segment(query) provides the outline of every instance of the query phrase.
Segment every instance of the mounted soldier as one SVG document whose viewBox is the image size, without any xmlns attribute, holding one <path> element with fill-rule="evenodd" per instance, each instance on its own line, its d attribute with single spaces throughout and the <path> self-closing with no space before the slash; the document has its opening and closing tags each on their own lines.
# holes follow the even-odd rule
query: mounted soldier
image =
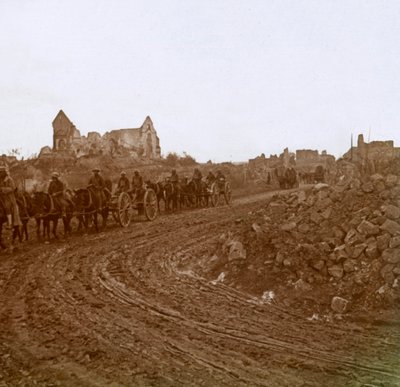
<svg viewBox="0 0 400 387">
<path fill-rule="evenodd" d="M 208 186 L 211 186 L 214 182 L 216 179 L 215 175 L 210 171 L 207 176 L 206 178 L 206 182 Z"/>
<path fill-rule="evenodd" d="M 119 194 L 123 192 L 129 192 L 130 190 L 130 184 L 129 180 L 126 176 L 126 172 L 122 171 L 118 182 L 117 189 L 116 193 Z"/>
<path fill-rule="evenodd" d="M 170 180 L 170 182 L 175 186 L 173 187 L 177 188 L 179 183 L 179 178 L 175 169 L 173 169 L 171 173 Z"/>
<path fill-rule="evenodd" d="M 10 228 L 20 226 L 22 225 L 19 215 L 18 205 L 16 201 L 15 194 L 16 187 L 14 181 L 11 177 L 8 172 L 7 167 L 3 166 L 0 166 L 0 201 L 1 199 L 6 213 L 8 226 Z"/>
<path fill-rule="evenodd" d="M 106 200 L 104 192 L 105 187 L 106 188 L 104 179 L 103 178 L 100 174 L 100 170 L 99 168 L 95 168 L 92 170 L 93 174 L 89 181 L 88 185 L 93 188 L 98 197 L 99 201 L 99 206 L 100 210 L 102 209 L 104 205 Z"/>
<path fill-rule="evenodd" d="M 143 194 L 143 179 L 141 175 L 140 176 L 139 171 L 135 170 L 134 173 L 134 175 L 132 179 L 132 192 L 136 194 L 137 197 L 141 197 L 139 196 Z"/>
<path fill-rule="evenodd" d="M 196 188 L 196 192 L 199 192 L 201 188 L 201 185 L 202 175 L 199 169 L 197 168 L 195 168 L 193 173 L 192 180 L 194 181 Z"/>
<path fill-rule="evenodd" d="M 62 217 L 66 217 L 66 211 L 68 204 L 66 200 L 65 201 L 64 192 L 65 188 L 64 184 L 60 181 L 59 177 L 59 173 L 55 172 L 53 172 L 51 176 L 51 181 L 48 188 L 48 194 L 52 197 L 55 207 L 61 210 Z"/>
</svg>

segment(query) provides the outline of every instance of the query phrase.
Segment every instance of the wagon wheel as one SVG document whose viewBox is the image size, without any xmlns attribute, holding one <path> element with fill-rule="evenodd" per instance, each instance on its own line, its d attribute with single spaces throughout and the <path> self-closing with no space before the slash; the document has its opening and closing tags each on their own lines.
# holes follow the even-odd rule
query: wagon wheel
<svg viewBox="0 0 400 387">
<path fill-rule="evenodd" d="M 217 206 L 219 202 L 219 198 L 220 194 L 219 195 L 219 190 L 216 183 L 214 181 L 211 186 L 211 191 L 210 195 L 211 203 L 213 207 Z"/>
<path fill-rule="evenodd" d="M 224 188 L 224 197 L 227 205 L 228 204 L 229 204 L 231 200 L 232 193 L 231 191 L 231 187 L 229 182 L 226 182 Z"/>
<path fill-rule="evenodd" d="M 119 222 L 122 227 L 128 227 L 131 221 L 131 200 L 129 194 L 125 192 L 124 192 L 119 195 L 118 202 L 118 207 L 117 211 L 118 219 Z"/>
<path fill-rule="evenodd" d="M 119 220 L 117 206 L 118 198 L 117 196 L 113 196 L 110 200 L 109 210 L 110 209 L 111 210 L 114 220 L 119 223 Z"/>
<path fill-rule="evenodd" d="M 145 215 L 147 219 L 151 221 L 155 219 L 157 215 L 158 206 L 157 205 L 157 199 L 156 194 L 153 189 L 147 189 L 144 196 L 143 203 Z"/>
</svg>

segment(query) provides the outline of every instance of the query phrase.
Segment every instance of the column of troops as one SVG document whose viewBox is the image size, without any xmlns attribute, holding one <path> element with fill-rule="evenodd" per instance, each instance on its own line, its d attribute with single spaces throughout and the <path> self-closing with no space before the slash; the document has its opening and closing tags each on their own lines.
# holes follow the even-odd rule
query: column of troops
<svg viewBox="0 0 400 387">
<path fill-rule="evenodd" d="M 186 176 L 180 177 L 175 169 L 171 171 L 170 175 L 160 182 L 154 183 L 148 180 L 144 181 L 139 171 L 135 171 L 130 182 L 125 171 L 121 171 L 115 192 L 113 194 L 111 181 L 103 177 L 99 168 L 94 168 L 88 182 L 87 190 L 92 190 L 95 194 L 98 204 L 97 208 L 100 214 L 112 195 L 116 196 L 125 193 L 139 200 L 144 195 L 146 188 L 151 188 L 156 192 L 158 209 L 160 200 L 164 200 L 166 210 L 168 210 L 168 192 L 171 192 L 171 209 L 175 206 L 174 199 L 178 197 L 177 193 L 184 197 L 187 187 L 191 186 L 194 195 L 200 194 L 205 186 L 207 190 L 215 181 L 222 185 L 225 181 L 225 177 L 221 171 L 217 169 L 216 174 L 210 171 L 204 179 L 200 170 L 196 167 L 190 179 Z M 40 227 L 40 218 L 43 214 L 43 209 L 39 210 L 32 208 L 32 197 L 22 190 L 18 189 L 6 166 L 0 166 L 0 247 L 5 247 L 1 240 L 1 233 L 4 222 L 7 229 L 14 230 L 13 239 L 19 237 L 21 241 L 24 232 L 26 240 L 28 238 L 27 221 L 33 216 L 36 220 L 38 228 Z M 74 196 L 74 191 L 66 190 L 66 185 L 61 181 L 59 172 L 53 172 L 45 196 L 49 198 L 48 215 L 55 213 L 62 219 L 66 219 L 70 209 L 77 205 Z M 43 192 L 34 192 L 33 197 L 37 199 L 41 193 L 43 198 Z M 172 188 L 168 191 L 168 187 Z"/>
</svg>

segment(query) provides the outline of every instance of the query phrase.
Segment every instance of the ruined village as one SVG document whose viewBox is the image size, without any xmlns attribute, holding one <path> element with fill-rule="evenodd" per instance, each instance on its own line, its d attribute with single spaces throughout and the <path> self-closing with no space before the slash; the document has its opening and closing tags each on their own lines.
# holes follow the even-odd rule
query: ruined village
<svg viewBox="0 0 400 387">
<path fill-rule="evenodd" d="M 84 136 L 61 109 L 52 122 L 54 144 L 42 148 L 36 158 L 21 160 L 3 155 L 2 164 L 15 181 L 18 191 L 26 192 L 24 203 L 47 194 L 50 179 L 55 178 L 63 182 L 65 194 L 72 205 L 68 226 L 60 209 L 53 203 L 46 213 L 34 211 L 25 216 L 26 234 L 17 235 L 3 226 L 0 265 L 1 332 L 0 349 L 0 385 L 295 385 L 306 379 L 306 385 L 397 386 L 400 382 L 398 368 L 400 280 L 400 150 L 391 140 L 366 142 L 362 133 L 339 159 L 324 150 L 292 150 L 287 148 L 275 155 L 262 154 L 243 163 L 199 163 L 189 155 L 161 155 L 161 142 L 149 115 L 138 128 L 116 129 L 101 135 L 94 131 Z M 110 183 L 109 193 L 102 207 L 107 207 L 108 221 L 103 208 L 96 207 L 87 182 L 96 166 Z M 47 233 L 42 233 L 39 220 L 53 215 L 61 221 L 56 235 L 49 217 Z M 132 182 L 131 190 L 118 190 L 122 171 Z M 133 191 L 134 174 L 141 174 L 143 191 Z M 195 169 L 204 176 L 190 191 Z M 225 180 L 206 180 L 218 172 Z M 89 200 L 79 207 L 80 193 Z"/>
</svg>

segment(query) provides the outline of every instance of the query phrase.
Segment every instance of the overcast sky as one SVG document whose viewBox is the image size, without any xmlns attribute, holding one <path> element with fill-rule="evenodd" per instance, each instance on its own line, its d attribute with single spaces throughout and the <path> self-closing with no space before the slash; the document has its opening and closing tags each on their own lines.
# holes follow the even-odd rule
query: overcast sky
<svg viewBox="0 0 400 387">
<path fill-rule="evenodd" d="M 350 146 L 350 134 L 363 132 L 367 141 L 369 129 L 371 140 L 393 139 L 400 147 L 400 1 L 370 0 L 286 0 L 112 0 L 47 1 L 0 0 L 0 152 L 19 147 L 26 156 L 38 152 L 42 146 L 52 144 L 52 120 L 61 108 L 83 133 L 141 126 L 147 115 L 151 116 L 160 138 L 163 153 L 186 151 L 200 161 L 241 161 L 263 153 L 278 153 L 287 146 L 291 149 L 325 149 L 338 156 Z"/>
</svg>

